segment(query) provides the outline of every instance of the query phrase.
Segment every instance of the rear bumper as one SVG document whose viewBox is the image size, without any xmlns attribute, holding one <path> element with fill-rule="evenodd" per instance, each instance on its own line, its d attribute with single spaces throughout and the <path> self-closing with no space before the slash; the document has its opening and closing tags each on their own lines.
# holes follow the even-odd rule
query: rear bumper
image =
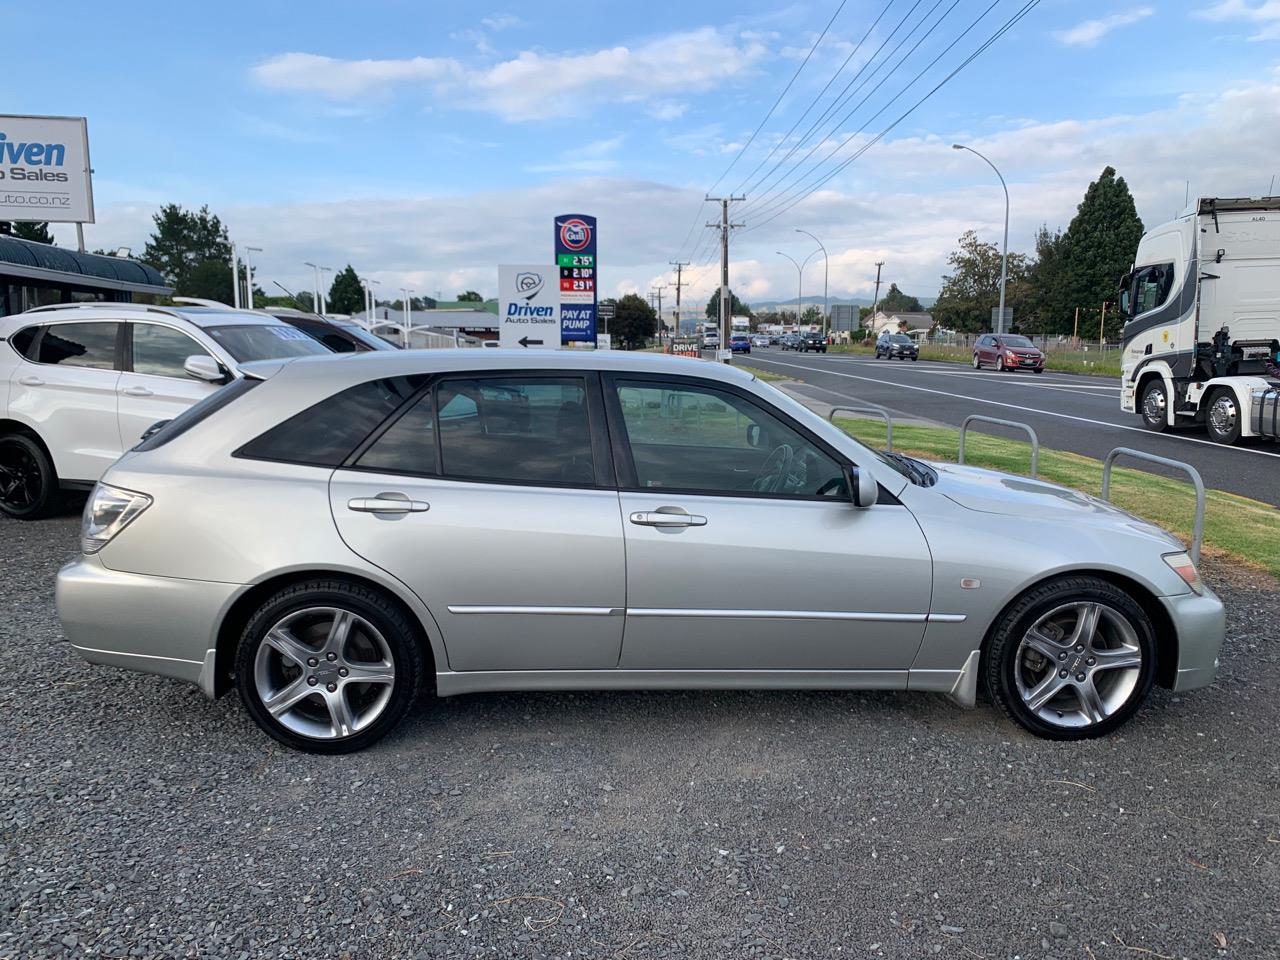
<svg viewBox="0 0 1280 960">
<path fill-rule="evenodd" d="M 206 695 L 213 695 L 213 665 L 217 626 L 242 585 L 140 575 L 109 570 L 95 557 L 83 557 L 64 566 L 57 575 L 56 592 L 57 611 L 67 640 L 87 661 L 175 678 L 199 685 Z"/>
<path fill-rule="evenodd" d="M 1178 646 L 1178 664 L 1172 687 L 1173 691 L 1183 691 L 1206 686 L 1213 682 L 1218 672 L 1220 648 L 1225 635 L 1225 610 L 1218 597 L 1207 588 L 1204 596 L 1190 594 L 1159 598 L 1175 626 Z"/>
</svg>

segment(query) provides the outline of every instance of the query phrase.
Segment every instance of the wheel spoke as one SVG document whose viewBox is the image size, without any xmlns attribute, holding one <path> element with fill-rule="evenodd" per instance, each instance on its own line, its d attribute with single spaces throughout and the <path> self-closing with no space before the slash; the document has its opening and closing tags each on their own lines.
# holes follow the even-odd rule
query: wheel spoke
<svg viewBox="0 0 1280 960">
<path fill-rule="evenodd" d="M 1060 678 L 1055 670 L 1051 669 L 1041 681 L 1025 695 L 1025 701 L 1029 709 L 1036 712 L 1043 708 L 1061 689 L 1066 681 Z"/>
<path fill-rule="evenodd" d="M 348 611 L 342 610 L 336 610 L 323 648 L 327 652 L 333 652 L 341 655 L 350 636 L 354 621 L 354 615 Z"/>
<path fill-rule="evenodd" d="M 287 628 L 278 626 L 265 635 L 264 642 L 305 670 L 308 658 L 316 656 L 316 652 L 297 639 Z"/>
<path fill-rule="evenodd" d="M 1142 661 L 1141 652 L 1137 647 L 1125 646 L 1113 649 L 1107 648 L 1095 649 L 1093 652 L 1097 662 L 1094 670 L 1107 670 L 1133 668 L 1141 667 Z"/>
<path fill-rule="evenodd" d="M 355 720 L 345 696 L 344 689 L 340 687 L 334 692 L 325 692 L 324 699 L 330 714 L 332 731 L 336 737 L 345 737 L 351 735 L 355 728 Z"/>
<path fill-rule="evenodd" d="M 314 687 L 307 684 L 305 676 L 300 676 L 294 681 L 262 700 L 263 704 L 272 715 L 277 717 L 289 711 L 302 700 L 316 692 Z"/>
<path fill-rule="evenodd" d="M 394 666 L 389 660 L 376 663 L 347 662 L 346 667 L 348 674 L 345 679 L 347 683 L 364 683 L 385 685 L 395 683 Z"/>
<path fill-rule="evenodd" d="M 1040 630 L 1038 625 L 1027 632 L 1024 638 L 1025 645 L 1051 661 L 1057 661 L 1060 654 L 1068 648 L 1061 643 L 1051 638 Z"/>
<path fill-rule="evenodd" d="M 1080 683 L 1073 686 L 1085 715 L 1092 724 L 1102 721 L 1106 716 L 1106 709 L 1091 677 Z"/>
<path fill-rule="evenodd" d="M 1082 645 L 1086 648 L 1090 648 L 1096 635 L 1101 614 L 1101 605 L 1094 603 L 1081 603 L 1078 607 L 1078 614 L 1076 623 L 1069 641 L 1070 646 Z"/>
</svg>

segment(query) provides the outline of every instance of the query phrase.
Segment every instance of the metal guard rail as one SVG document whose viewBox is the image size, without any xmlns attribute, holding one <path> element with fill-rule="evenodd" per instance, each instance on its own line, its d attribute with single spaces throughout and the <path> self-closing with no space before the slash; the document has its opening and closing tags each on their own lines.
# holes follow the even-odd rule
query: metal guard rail
<svg viewBox="0 0 1280 960">
<path fill-rule="evenodd" d="M 886 425 L 887 443 L 887 452 L 893 452 L 893 422 L 890 413 L 884 408 L 870 404 L 853 406 L 844 405 L 833 407 L 829 413 L 828 418 L 829 422 L 833 422 L 836 412 L 872 413 L 883 419 Z"/>
<path fill-rule="evenodd" d="M 1031 478 L 1036 479 L 1038 475 L 1039 440 L 1036 432 L 1032 427 L 1025 423 L 980 415 L 970 415 L 965 418 L 960 429 L 958 462 L 963 465 L 966 461 L 966 435 L 969 425 L 974 422 L 982 422 L 1010 427 L 1022 430 L 1029 436 L 1031 444 L 1031 467 L 1030 474 Z"/>
<path fill-rule="evenodd" d="M 1206 505 L 1206 489 L 1200 474 L 1194 467 L 1187 463 L 1147 453 L 1127 447 L 1118 447 L 1111 450 L 1105 458 L 1103 472 L 1101 498 L 1106 501 L 1110 501 L 1110 483 L 1112 467 L 1116 459 L 1122 455 L 1184 471 L 1190 476 L 1196 492 L 1196 512 L 1194 522 L 1192 543 L 1189 551 L 1193 562 L 1198 565 L 1203 537 L 1204 520 Z"/>
</svg>

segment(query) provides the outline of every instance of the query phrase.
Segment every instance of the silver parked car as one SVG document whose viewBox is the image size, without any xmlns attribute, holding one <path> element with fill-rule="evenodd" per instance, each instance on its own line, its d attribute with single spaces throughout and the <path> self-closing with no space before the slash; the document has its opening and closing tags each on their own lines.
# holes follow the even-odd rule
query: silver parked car
<svg viewBox="0 0 1280 960">
<path fill-rule="evenodd" d="M 178 417 L 111 466 L 86 505 L 81 556 L 58 574 L 57 605 L 68 639 L 88 660 L 182 678 L 215 697 L 234 687 L 265 732 L 298 749 L 337 753 L 365 747 L 397 724 L 424 688 L 440 694 L 519 689 L 758 687 L 935 691 L 972 706 L 980 684 L 1013 719 L 1039 737 L 1075 739 L 1109 732 L 1135 712 L 1155 682 L 1179 691 L 1204 686 L 1215 677 L 1225 613 L 1176 539 L 1109 504 L 1054 485 L 973 468 L 926 463 L 869 450 L 777 390 L 732 367 L 649 354 L 492 351 L 389 352 L 249 364 L 242 378 Z"/>
</svg>

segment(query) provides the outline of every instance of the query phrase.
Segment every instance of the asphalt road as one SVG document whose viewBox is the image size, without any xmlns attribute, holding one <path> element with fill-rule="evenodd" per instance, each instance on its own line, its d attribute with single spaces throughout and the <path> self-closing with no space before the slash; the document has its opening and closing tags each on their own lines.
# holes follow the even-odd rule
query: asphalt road
<svg viewBox="0 0 1280 960">
<path fill-rule="evenodd" d="M 1248 446 L 1227 447 L 1209 442 L 1202 428 L 1183 428 L 1160 435 L 1144 428 L 1138 416 L 1123 413 L 1119 407 L 1119 384 L 1115 379 L 1047 372 L 1039 376 L 1028 372 L 1005 373 L 948 362 L 875 360 L 861 355 L 798 353 L 771 348 L 755 350 L 741 362 L 804 381 L 797 391 L 827 405 L 856 400 L 873 402 L 897 414 L 959 426 L 967 415 L 977 414 L 1025 422 L 1035 429 L 1043 447 L 1071 451 L 1101 459 L 1114 447 L 1125 446 L 1190 463 L 1200 472 L 1207 486 L 1280 506 L 1280 444 L 1267 440 L 1248 441 Z M 1021 437 L 1021 433 L 987 425 L 976 425 L 970 429 Z"/>
<path fill-rule="evenodd" d="M 705 692 L 478 695 L 423 703 L 393 735 L 363 754 L 332 759 L 288 752 L 258 732 L 233 696 L 211 703 L 180 682 L 86 664 L 64 643 L 53 609 L 53 575 L 75 550 L 78 519 L 69 515 L 32 524 L 0 521 L 0 958 L 317 958 L 578 957 L 597 960 L 953 957 L 957 960 L 1130 960 L 1150 958 L 1274 958 L 1280 953 L 1280 642 L 1274 630 L 1278 588 L 1207 566 L 1206 576 L 1227 601 L 1229 621 L 1221 677 L 1211 688 L 1177 696 L 1161 690 L 1117 736 L 1073 745 L 1032 740 L 986 705 L 966 712 L 935 696 L 886 693 Z"/>
</svg>

